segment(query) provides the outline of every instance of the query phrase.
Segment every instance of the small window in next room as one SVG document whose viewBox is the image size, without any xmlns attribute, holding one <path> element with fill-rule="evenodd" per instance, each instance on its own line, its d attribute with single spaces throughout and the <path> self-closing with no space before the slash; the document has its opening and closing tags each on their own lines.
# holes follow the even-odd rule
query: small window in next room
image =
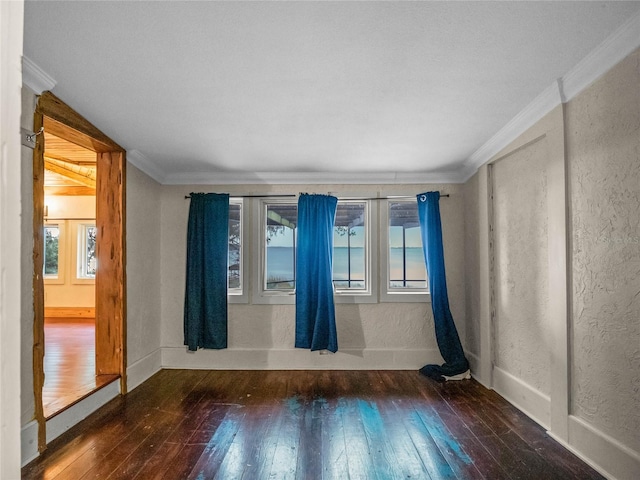
<svg viewBox="0 0 640 480">
<path fill-rule="evenodd" d="M 44 274 L 45 278 L 57 278 L 59 271 L 59 250 L 60 230 L 58 225 L 45 225 L 44 230 Z"/>
<path fill-rule="evenodd" d="M 95 224 L 84 224 L 82 223 L 77 226 L 78 241 L 77 242 L 77 263 L 76 278 L 79 280 L 91 280 L 95 279 L 97 268 L 96 243 L 97 229 Z"/>
<path fill-rule="evenodd" d="M 43 276 L 45 283 L 64 284 L 65 274 L 65 221 L 58 223 L 47 223 L 44 227 L 44 241 Z"/>
<path fill-rule="evenodd" d="M 411 301 L 424 301 L 428 291 L 428 285 L 416 200 L 388 200 L 387 208 L 383 219 L 387 226 L 384 232 L 386 249 L 383 249 L 383 259 L 386 266 L 386 281 L 381 296 L 381 300 L 402 302 Z"/>
</svg>

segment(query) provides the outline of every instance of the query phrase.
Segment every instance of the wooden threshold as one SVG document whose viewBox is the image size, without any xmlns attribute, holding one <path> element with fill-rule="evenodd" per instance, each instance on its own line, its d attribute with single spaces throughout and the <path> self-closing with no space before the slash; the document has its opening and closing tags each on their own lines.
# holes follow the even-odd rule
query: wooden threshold
<svg viewBox="0 0 640 480">
<path fill-rule="evenodd" d="M 51 403 L 45 406 L 44 412 L 46 420 L 49 420 L 67 410 L 113 382 L 119 380 L 119 375 L 97 375 L 95 378 L 95 387 L 71 401 L 62 399 L 57 403 Z M 57 406 L 59 402 L 60 406 Z"/>
</svg>

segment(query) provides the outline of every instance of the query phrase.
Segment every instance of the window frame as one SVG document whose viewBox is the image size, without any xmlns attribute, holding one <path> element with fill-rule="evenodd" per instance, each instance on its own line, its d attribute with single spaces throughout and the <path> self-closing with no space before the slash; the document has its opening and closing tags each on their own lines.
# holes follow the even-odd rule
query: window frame
<svg viewBox="0 0 640 480">
<path fill-rule="evenodd" d="M 254 200 L 253 212 L 254 222 L 253 227 L 259 229 L 253 236 L 253 251 L 257 258 L 252 259 L 252 285 L 251 300 L 252 304 L 295 304 L 295 289 L 290 291 L 282 290 L 269 290 L 265 289 L 266 261 L 266 231 L 267 209 L 268 205 L 297 205 L 297 199 L 262 198 Z M 378 267 L 374 253 L 378 252 L 378 242 L 375 234 L 378 208 L 377 202 L 362 199 L 362 197 L 338 197 L 339 202 L 365 203 L 365 281 L 367 288 L 359 290 L 334 289 L 334 304 L 342 304 L 377 303 L 378 282 Z"/>
<path fill-rule="evenodd" d="M 72 255 L 73 263 L 72 267 L 73 273 L 71 280 L 71 284 L 95 284 L 95 276 L 91 277 L 84 277 L 79 275 L 81 264 L 80 266 L 81 258 L 80 260 L 81 250 L 85 246 L 84 241 L 80 240 L 81 229 L 88 226 L 97 227 L 95 219 L 91 220 L 69 220 L 71 228 L 71 234 L 69 238 L 73 238 L 72 247 Z"/>
<path fill-rule="evenodd" d="M 240 234 L 240 252 L 239 256 L 240 264 L 240 287 L 232 289 L 229 286 L 227 273 L 227 300 L 229 304 L 247 304 L 249 301 L 248 287 L 249 271 L 246 249 L 248 235 L 247 230 L 246 201 L 241 197 L 230 197 L 229 199 L 229 204 L 240 205 L 240 220 L 239 224 Z"/>
<path fill-rule="evenodd" d="M 377 237 L 374 233 L 377 226 L 374 224 L 377 218 L 377 201 L 363 199 L 362 197 L 372 198 L 375 195 L 341 196 L 334 193 L 338 198 L 338 204 L 343 203 L 365 203 L 365 288 L 357 290 L 355 289 L 338 289 L 334 287 L 334 303 L 339 304 L 348 304 L 377 303 L 377 287 L 376 282 L 378 269 L 377 262 L 373 260 L 373 253 L 377 251 Z"/>
<path fill-rule="evenodd" d="M 258 258 L 252 261 L 253 268 L 252 281 L 253 279 L 252 300 L 252 304 L 286 304 L 290 305 L 295 304 L 295 287 L 292 291 L 278 290 L 268 290 L 265 288 L 266 262 L 266 254 L 267 236 L 266 231 L 267 211 L 268 205 L 297 205 L 297 198 L 293 200 L 289 198 L 284 199 L 272 198 L 263 198 L 259 199 L 255 199 L 253 209 L 254 217 L 257 221 L 253 222 L 258 231 L 254 236 L 254 252 Z"/>
<path fill-rule="evenodd" d="M 43 243 L 46 249 L 46 241 L 44 232 L 44 228 L 52 226 L 57 226 L 59 231 L 58 238 L 58 273 L 56 277 L 45 275 L 44 272 L 44 262 L 46 260 L 43 252 L 43 278 L 44 284 L 57 285 L 65 284 L 66 280 L 67 266 L 67 235 L 66 230 L 67 220 L 53 221 L 45 221 L 43 227 Z"/>
<path fill-rule="evenodd" d="M 421 302 L 431 302 L 430 292 L 428 278 L 426 279 L 427 287 L 422 289 L 407 287 L 390 287 L 390 278 L 389 245 L 390 241 L 389 236 L 389 209 L 391 203 L 404 202 L 411 202 L 412 200 L 406 196 L 390 197 L 383 200 L 384 206 L 381 210 L 380 215 L 380 251 L 379 264 L 381 265 L 380 272 L 380 302 L 406 303 Z"/>
</svg>

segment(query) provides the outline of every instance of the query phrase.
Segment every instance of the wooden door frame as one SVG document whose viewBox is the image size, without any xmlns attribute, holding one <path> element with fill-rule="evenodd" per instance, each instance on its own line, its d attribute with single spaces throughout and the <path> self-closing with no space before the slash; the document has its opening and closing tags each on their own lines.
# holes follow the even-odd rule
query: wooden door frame
<svg viewBox="0 0 640 480">
<path fill-rule="evenodd" d="M 42 127 L 48 132 L 95 152 L 97 156 L 96 199 L 96 226 L 98 230 L 96 253 L 99 267 L 96 278 L 96 374 L 115 374 L 120 376 L 121 393 L 126 394 L 126 340 L 125 207 L 126 151 L 50 92 L 45 92 L 39 97 L 34 115 L 34 131 L 39 132 Z M 35 406 L 35 415 L 38 426 L 38 448 L 40 452 L 46 450 L 46 427 L 42 399 L 42 391 L 44 384 L 44 298 L 43 261 L 44 242 L 42 225 L 44 221 L 44 136 L 39 134 L 33 156 L 33 223 L 34 245 L 33 260 L 34 326 L 33 363 Z"/>
</svg>

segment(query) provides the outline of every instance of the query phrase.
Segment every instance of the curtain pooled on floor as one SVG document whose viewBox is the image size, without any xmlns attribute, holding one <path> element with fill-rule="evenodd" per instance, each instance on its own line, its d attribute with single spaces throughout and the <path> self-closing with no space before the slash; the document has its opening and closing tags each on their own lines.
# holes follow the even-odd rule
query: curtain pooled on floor
<svg viewBox="0 0 640 480">
<path fill-rule="evenodd" d="M 186 284 L 184 310 L 184 343 L 192 352 L 199 348 L 220 349 L 227 347 L 227 301 L 229 198 L 229 194 L 199 193 L 192 193 L 189 214 L 187 238 L 187 255 Z"/>
<path fill-rule="evenodd" d="M 442 382 L 446 377 L 451 377 L 462 374 L 470 368 L 464 353 L 450 310 L 446 282 L 441 221 L 439 205 L 440 193 L 436 191 L 417 195 L 418 210 L 423 248 L 427 269 L 437 344 L 445 363 L 441 365 L 426 365 L 420 369 L 421 373 Z"/>
<path fill-rule="evenodd" d="M 296 322 L 295 347 L 312 349 L 312 351 L 325 349 L 335 353 L 338 348 L 333 297 L 332 270 L 333 246 L 333 234 L 337 204 L 336 196 L 301 194 L 298 201 L 297 249 L 296 258 Z"/>
</svg>

